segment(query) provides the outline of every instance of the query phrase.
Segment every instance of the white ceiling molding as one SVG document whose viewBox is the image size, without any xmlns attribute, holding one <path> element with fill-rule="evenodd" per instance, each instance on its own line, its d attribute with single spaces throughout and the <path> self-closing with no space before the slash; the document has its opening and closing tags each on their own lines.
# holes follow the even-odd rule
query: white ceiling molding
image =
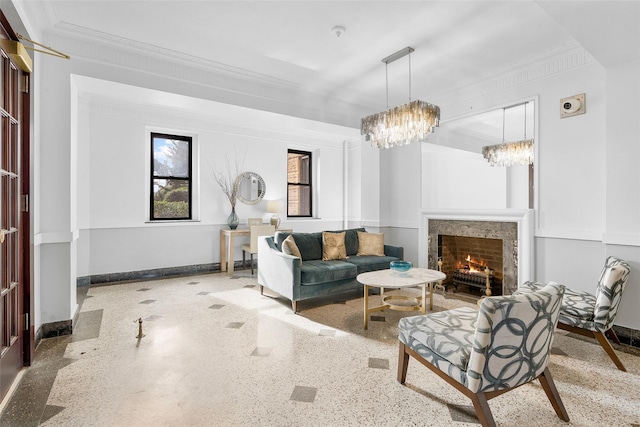
<svg viewBox="0 0 640 427">
<path fill-rule="evenodd" d="M 75 54 L 82 57 L 95 57 L 94 49 L 97 43 L 114 48 L 117 51 L 123 52 L 122 59 L 132 56 L 136 59 L 140 54 L 150 57 L 173 61 L 197 68 L 202 68 L 223 75 L 240 76 L 250 80 L 265 82 L 271 85 L 293 88 L 297 88 L 301 86 L 293 82 L 222 63 L 149 44 L 129 39 L 60 21 L 53 25 L 57 33 L 51 35 L 60 45 L 69 44 L 66 49 L 77 49 Z M 84 39 L 85 43 L 74 43 Z M 68 37 L 63 36 L 64 32 Z"/>
<path fill-rule="evenodd" d="M 580 47 L 576 47 L 567 51 L 555 54 L 551 57 L 509 72 L 503 73 L 481 82 L 434 97 L 433 102 L 443 107 L 457 104 L 485 96 L 518 86 L 525 85 L 536 80 L 548 77 L 594 63 L 595 59 L 584 49 Z"/>
</svg>

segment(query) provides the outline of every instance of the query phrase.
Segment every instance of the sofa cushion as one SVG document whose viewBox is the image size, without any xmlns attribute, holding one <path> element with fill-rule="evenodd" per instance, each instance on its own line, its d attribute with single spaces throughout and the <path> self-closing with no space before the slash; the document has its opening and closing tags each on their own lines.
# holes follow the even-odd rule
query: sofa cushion
<svg viewBox="0 0 640 427">
<path fill-rule="evenodd" d="M 304 264 L 300 267 L 301 277 L 301 285 L 311 285 L 345 279 L 355 278 L 357 275 L 357 268 L 354 264 L 343 261 L 335 260 L 328 261 L 316 260 L 305 261 Z"/>
<path fill-rule="evenodd" d="M 282 243 L 282 252 L 286 254 L 298 257 L 301 261 L 301 263 L 303 259 L 299 250 L 292 235 L 289 235 Z"/>
<path fill-rule="evenodd" d="M 347 257 L 344 239 L 345 237 L 345 232 L 338 233 L 328 232 L 322 232 L 322 241 L 323 247 L 322 260 L 339 260 L 347 258 Z"/>
<path fill-rule="evenodd" d="M 322 235 L 321 231 L 316 233 L 291 233 L 297 245 L 303 260 L 321 260 L 322 256 Z M 288 234 L 283 233 L 279 233 L 277 237 L 280 250 L 281 250 L 283 241 L 288 237 Z"/>
<path fill-rule="evenodd" d="M 357 272 L 358 274 L 371 271 L 386 269 L 388 269 L 391 261 L 399 260 L 399 258 L 390 256 L 352 256 L 344 261 L 353 264 L 357 267 Z"/>
<path fill-rule="evenodd" d="M 376 233 L 358 232 L 358 241 L 359 243 L 357 255 L 365 255 L 384 256 L 384 233 Z"/>
<path fill-rule="evenodd" d="M 365 228 L 355 228 L 353 229 L 340 230 L 334 231 L 329 231 L 334 233 L 345 232 L 345 240 L 346 254 L 347 256 L 356 255 L 358 250 L 359 245 L 357 232 L 366 232 Z"/>
</svg>

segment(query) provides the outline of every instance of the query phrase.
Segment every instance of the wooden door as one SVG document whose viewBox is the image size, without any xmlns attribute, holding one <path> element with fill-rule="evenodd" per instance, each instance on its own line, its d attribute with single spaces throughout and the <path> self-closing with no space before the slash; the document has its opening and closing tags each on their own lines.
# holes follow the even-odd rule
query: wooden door
<svg viewBox="0 0 640 427">
<path fill-rule="evenodd" d="M 27 93 L 29 75 L 16 67 L 4 49 L 0 48 L 0 323 L 0 399 L 4 398 L 6 394 L 25 362 L 25 350 L 32 348 L 32 339 L 26 330 L 30 330 L 24 314 L 29 311 L 31 295 L 30 289 L 23 289 L 25 281 L 25 269 L 29 271 L 30 257 L 26 256 L 29 251 L 28 239 L 29 228 L 27 195 L 29 179 L 29 161 L 23 157 L 24 144 L 29 145 L 23 138 L 28 138 L 28 121 L 29 111 L 24 109 L 29 105 Z M 0 11 L 1 38 L 17 39 Z M 27 362 L 32 357 L 28 353 Z M 22 120 L 26 113 L 26 122 Z"/>
</svg>

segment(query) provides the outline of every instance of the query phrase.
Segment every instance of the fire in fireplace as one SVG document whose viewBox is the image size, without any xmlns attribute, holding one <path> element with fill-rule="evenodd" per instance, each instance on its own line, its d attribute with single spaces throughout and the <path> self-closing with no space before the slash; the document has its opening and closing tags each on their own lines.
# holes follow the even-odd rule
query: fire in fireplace
<svg viewBox="0 0 640 427">
<path fill-rule="evenodd" d="M 471 287 L 477 287 L 483 289 L 486 296 L 491 296 L 493 292 L 492 289 L 492 284 L 494 275 L 492 270 L 486 264 L 485 260 L 474 260 L 469 254 L 464 260 L 464 264 L 459 260 L 453 275 L 453 280 L 454 290 L 457 291 L 458 285 L 463 285 Z"/>
<path fill-rule="evenodd" d="M 498 239 L 458 236 L 438 235 L 438 266 L 447 275 L 447 279 L 443 283 L 445 289 L 452 284 L 456 292 L 461 285 L 473 290 L 479 290 L 486 295 L 502 295 L 503 265 L 502 240 Z"/>
</svg>

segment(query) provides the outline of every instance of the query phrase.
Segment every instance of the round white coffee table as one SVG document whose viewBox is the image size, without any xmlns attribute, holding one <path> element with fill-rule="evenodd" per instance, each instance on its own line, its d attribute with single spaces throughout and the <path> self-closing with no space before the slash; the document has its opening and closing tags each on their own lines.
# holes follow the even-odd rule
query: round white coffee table
<svg viewBox="0 0 640 427">
<path fill-rule="evenodd" d="M 433 284 L 446 278 L 445 274 L 439 271 L 435 270 L 420 268 L 413 268 L 405 273 L 399 273 L 388 269 L 362 273 L 357 276 L 357 280 L 364 285 L 364 329 L 368 329 L 369 315 L 374 312 L 389 309 L 404 311 L 413 311 L 420 310 L 422 314 L 426 314 L 426 289 L 429 284 L 429 309 L 433 310 Z M 421 286 L 421 296 L 413 297 L 394 295 L 384 295 L 384 288 L 393 288 L 395 289 L 416 286 Z M 373 307 L 369 307 L 369 289 L 372 287 L 379 287 L 382 300 L 382 305 Z"/>
</svg>

